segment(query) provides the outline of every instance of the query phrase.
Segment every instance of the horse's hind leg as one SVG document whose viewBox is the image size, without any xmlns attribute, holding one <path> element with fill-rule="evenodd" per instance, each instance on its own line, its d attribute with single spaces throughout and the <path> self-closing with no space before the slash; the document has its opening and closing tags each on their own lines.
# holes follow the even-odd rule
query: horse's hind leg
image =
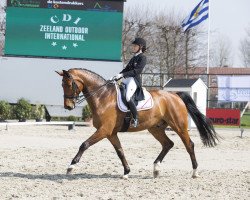
<svg viewBox="0 0 250 200">
<path fill-rule="evenodd" d="M 160 142 L 162 146 L 162 150 L 154 162 L 154 169 L 153 174 L 154 178 L 157 178 L 159 176 L 160 170 L 160 164 L 166 155 L 169 151 L 174 145 L 174 143 L 169 139 L 165 133 L 165 128 L 167 127 L 156 127 L 148 129 L 151 134 Z"/>
<path fill-rule="evenodd" d="M 184 144 L 188 153 L 189 153 L 191 159 L 193 170 L 192 178 L 196 178 L 200 176 L 198 174 L 197 171 L 198 164 L 197 163 L 195 154 L 194 149 L 194 144 L 190 138 L 188 132 L 188 130 L 186 130 L 184 131 L 178 132 L 176 131 L 180 137 Z"/>
<path fill-rule="evenodd" d="M 108 138 L 111 143 L 115 149 L 117 153 L 117 154 L 121 161 L 124 168 L 124 174 L 123 178 L 126 179 L 128 178 L 128 175 L 130 171 L 130 169 L 125 157 L 120 141 L 117 135 L 117 133 L 114 134 L 109 137 Z"/>
</svg>

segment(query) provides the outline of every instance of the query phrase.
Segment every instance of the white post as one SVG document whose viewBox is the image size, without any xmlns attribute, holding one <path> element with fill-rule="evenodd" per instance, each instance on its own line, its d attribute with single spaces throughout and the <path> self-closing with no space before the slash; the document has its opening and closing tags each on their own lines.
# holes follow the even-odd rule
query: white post
<svg viewBox="0 0 250 200">
<path fill-rule="evenodd" d="M 240 115 L 241 118 L 244 114 L 246 110 L 250 104 L 250 102 L 248 102 L 245 107 L 241 113 L 241 117 Z"/>
</svg>

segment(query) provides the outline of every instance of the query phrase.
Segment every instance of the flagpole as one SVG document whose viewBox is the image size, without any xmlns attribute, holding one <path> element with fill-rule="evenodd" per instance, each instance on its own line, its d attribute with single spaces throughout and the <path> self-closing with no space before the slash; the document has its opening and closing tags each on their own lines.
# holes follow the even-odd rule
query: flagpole
<svg viewBox="0 0 250 200">
<path fill-rule="evenodd" d="M 207 51 L 207 72 L 206 70 L 207 75 L 209 75 L 210 59 L 210 31 L 211 25 L 210 21 L 211 17 L 211 7 L 210 9 L 211 3 L 210 5 L 211 0 L 209 0 L 208 5 L 209 3 L 208 10 L 208 36 L 207 40 L 208 44 L 207 49 L 208 53 Z"/>
<path fill-rule="evenodd" d="M 210 71 L 209 73 L 210 61 L 210 31 L 211 23 L 210 25 L 211 14 L 211 10 L 210 5 L 211 7 L 210 1 L 212 0 L 209 0 L 208 3 L 209 4 L 208 9 L 208 30 L 207 43 L 208 41 L 207 50 L 207 68 L 206 72 L 207 76 L 207 88 L 208 86 L 207 91 L 207 109 L 209 106 L 209 101 L 210 85 L 210 77 L 209 75 Z"/>
</svg>

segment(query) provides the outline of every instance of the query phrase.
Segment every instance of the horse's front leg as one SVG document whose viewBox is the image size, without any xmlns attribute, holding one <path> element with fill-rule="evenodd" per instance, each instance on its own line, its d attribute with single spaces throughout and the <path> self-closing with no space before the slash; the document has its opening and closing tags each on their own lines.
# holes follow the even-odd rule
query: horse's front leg
<svg viewBox="0 0 250 200">
<path fill-rule="evenodd" d="M 128 175 L 130 171 L 130 169 L 125 157 L 120 141 L 117 135 L 117 133 L 115 133 L 109 137 L 108 138 L 108 139 L 114 147 L 117 153 L 117 154 L 121 161 L 124 168 L 124 172 L 123 179 L 128 179 Z"/>
<path fill-rule="evenodd" d="M 67 174 L 71 174 L 73 169 L 76 163 L 77 164 L 79 162 L 81 157 L 85 150 L 86 150 L 91 146 L 103 139 L 107 137 L 107 131 L 106 133 L 105 129 L 98 129 L 95 133 L 84 142 L 82 144 L 79 149 L 78 153 L 76 155 L 73 159 L 70 165 L 67 170 Z"/>
</svg>

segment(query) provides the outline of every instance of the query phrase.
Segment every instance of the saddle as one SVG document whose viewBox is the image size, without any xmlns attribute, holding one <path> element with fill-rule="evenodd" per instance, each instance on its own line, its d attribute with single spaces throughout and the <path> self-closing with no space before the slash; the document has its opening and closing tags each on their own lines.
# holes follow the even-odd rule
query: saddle
<svg viewBox="0 0 250 200">
<path fill-rule="evenodd" d="M 117 101 L 118 107 L 122 112 L 129 112 L 128 105 L 126 99 L 126 86 L 122 83 L 119 85 L 116 84 L 117 97 Z M 145 99 L 141 101 L 134 101 L 136 105 L 137 111 L 148 110 L 152 108 L 154 104 L 153 99 L 150 93 L 144 88 L 143 87 L 143 91 Z M 134 98 L 134 94 L 133 97 L 131 98 Z"/>
<path fill-rule="evenodd" d="M 126 132 L 128 129 L 130 125 L 131 119 L 131 113 L 128 107 L 128 104 L 126 100 L 126 88 L 125 84 L 122 83 L 119 85 L 118 86 L 116 82 L 117 99 L 117 103 L 118 107 L 121 111 L 126 113 L 126 115 L 124 119 L 123 125 L 120 131 L 121 132 Z M 145 99 L 141 101 L 134 101 L 136 105 L 137 111 L 148 110 L 152 108 L 154 104 L 151 94 L 144 88 L 143 87 L 143 92 Z M 134 97 L 135 96 L 131 97 L 134 98 Z"/>
</svg>

